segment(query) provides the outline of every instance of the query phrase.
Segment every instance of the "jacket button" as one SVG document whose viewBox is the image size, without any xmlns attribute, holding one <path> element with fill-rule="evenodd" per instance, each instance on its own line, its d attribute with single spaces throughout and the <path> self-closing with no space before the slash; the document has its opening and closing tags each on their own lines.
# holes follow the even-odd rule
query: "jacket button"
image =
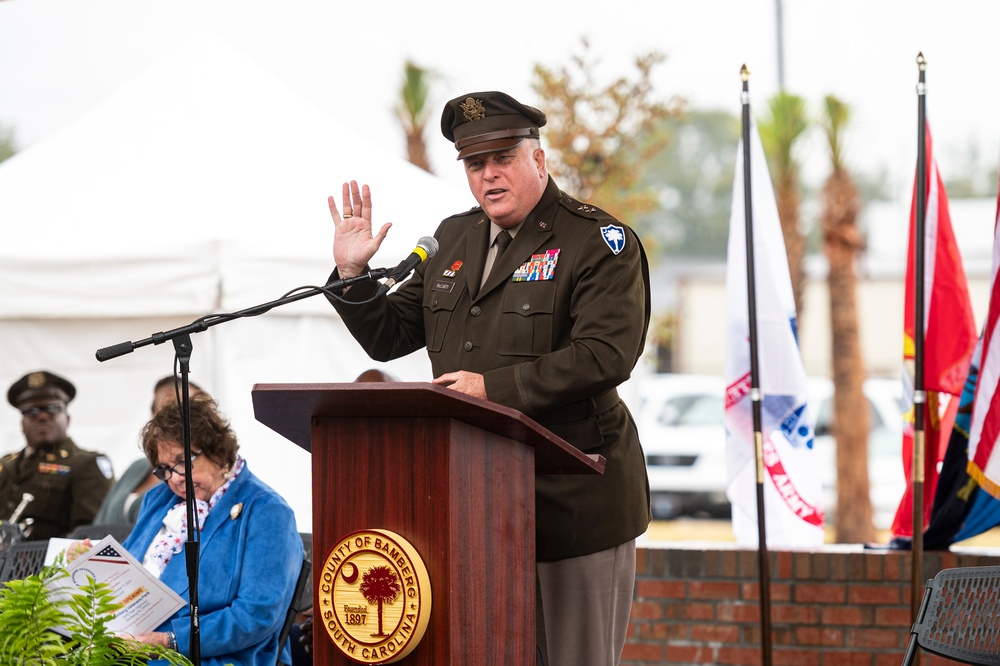
<svg viewBox="0 0 1000 666">
<path fill-rule="evenodd" d="M 473 350 L 473 343 L 470 341 L 466 341 L 463 346 L 465 351 L 469 352 Z"/>
<path fill-rule="evenodd" d="M 521 308 L 523 311 L 527 311 L 530 310 L 530 304 L 526 303 L 522 304 Z"/>
<path fill-rule="evenodd" d="M 482 312 L 481 308 L 478 306 L 473 306 L 470 311 L 471 316 L 479 316 Z"/>
</svg>

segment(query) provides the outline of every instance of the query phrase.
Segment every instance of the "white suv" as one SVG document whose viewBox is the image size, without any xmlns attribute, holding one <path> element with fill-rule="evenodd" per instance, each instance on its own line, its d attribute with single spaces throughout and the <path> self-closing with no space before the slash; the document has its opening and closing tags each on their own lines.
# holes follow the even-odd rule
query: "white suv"
<svg viewBox="0 0 1000 666">
<path fill-rule="evenodd" d="M 730 507 L 726 494 L 726 438 L 723 424 L 725 383 L 721 377 L 697 375 L 662 374 L 644 377 L 639 386 L 640 404 L 637 416 L 637 427 L 645 454 L 651 493 L 654 518 L 664 519 L 682 515 L 725 517 L 729 515 Z"/>
<path fill-rule="evenodd" d="M 720 376 L 665 374 L 645 377 L 639 385 L 640 405 L 637 416 L 637 426 L 646 457 L 654 517 L 662 519 L 683 515 L 727 518 L 731 511 L 725 491 L 728 477 L 726 457 L 726 437 L 723 423 L 725 384 Z M 905 487 L 901 458 L 902 430 L 901 381 L 888 379 L 868 379 L 863 387 L 870 406 L 869 474 L 875 526 L 882 529 L 890 525 Z M 835 441 L 831 433 L 833 385 L 827 378 L 809 378 L 810 412 L 814 419 L 815 445 L 822 476 L 824 503 L 828 521 L 833 517 L 836 495 Z"/>
</svg>

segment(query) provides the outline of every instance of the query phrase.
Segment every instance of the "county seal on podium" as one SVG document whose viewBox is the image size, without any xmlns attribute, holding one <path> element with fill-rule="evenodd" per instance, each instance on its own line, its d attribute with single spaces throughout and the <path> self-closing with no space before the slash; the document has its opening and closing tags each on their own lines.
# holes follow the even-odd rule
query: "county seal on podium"
<svg viewBox="0 0 1000 666">
<path fill-rule="evenodd" d="M 329 553 L 320 572 L 318 586 L 319 620 L 331 641 L 345 657 L 361 664 L 388 664 L 402 659 L 416 647 L 425 633 L 431 610 L 431 588 L 426 568 L 415 548 L 399 535 L 387 530 L 373 529 L 354 532 L 341 538 Z"/>
</svg>

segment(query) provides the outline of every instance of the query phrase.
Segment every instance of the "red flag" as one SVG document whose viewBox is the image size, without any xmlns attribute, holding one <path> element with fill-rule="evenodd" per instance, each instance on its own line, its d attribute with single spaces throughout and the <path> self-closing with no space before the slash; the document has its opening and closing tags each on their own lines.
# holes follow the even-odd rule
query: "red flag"
<svg viewBox="0 0 1000 666">
<path fill-rule="evenodd" d="M 933 155 L 929 124 L 926 129 L 926 197 L 924 236 L 924 308 L 923 387 L 928 395 L 924 406 L 925 442 L 924 489 L 924 529 L 930 516 L 938 475 L 938 464 L 947 446 L 958 400 L 962 391 L 977 340 L 974 318 L 962 261 L 951 223 L 946 192 Z M 911 409 L 907 412 L 903 438 L 903 462 L 906 479 L 911 479 L 914 415 L 912 406 L 915 357 L 914 293 L 915 285 L 916 181 L 911 206 L 905 285 L 906 289 L 904 319 L 904 369 Z M 891 528 L 893 537 L 913 537 L 912 485 L 908 483 Z"/>
</svg>

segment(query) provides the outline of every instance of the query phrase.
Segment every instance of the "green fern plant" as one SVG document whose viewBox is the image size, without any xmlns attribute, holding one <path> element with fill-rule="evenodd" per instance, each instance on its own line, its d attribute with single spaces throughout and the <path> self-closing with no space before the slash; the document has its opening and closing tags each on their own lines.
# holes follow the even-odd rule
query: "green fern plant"
<svg viewBox="0 0 1000 666">
<path fill-rule="evenodd" d="M 122 638 L 109 631 L 107 626 L 117 608 L 111 587 L 91 579 L 77 591 L 67 596 L 52 595 L 50 591 L 70 575 L 59 557 L 54 564 L 45 567 L 40 573 L 21 580 L 8 581 L 0 593 L 0 663 L 26 666 L 141 666 L 151 659 L 160 659 L 175 666 L 192 666 L 189 660 L 175 651 L 139 643 Z M 69 637 L 53 632 L 52 627 L 61 627 Z"/>
</svg>

